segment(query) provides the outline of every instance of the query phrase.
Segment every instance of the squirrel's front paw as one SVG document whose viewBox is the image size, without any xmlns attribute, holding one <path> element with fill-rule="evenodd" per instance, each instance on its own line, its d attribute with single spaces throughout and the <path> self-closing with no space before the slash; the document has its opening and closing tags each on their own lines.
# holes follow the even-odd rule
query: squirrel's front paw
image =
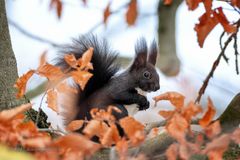
<svg viewBox="0 0 240 160">
<path fill-rule="evenodd" d="M 146 98 L 139 106 L 139 110 L 144 110 L 148 109 L 150 104 L 148 100 Z"/>
</svg>

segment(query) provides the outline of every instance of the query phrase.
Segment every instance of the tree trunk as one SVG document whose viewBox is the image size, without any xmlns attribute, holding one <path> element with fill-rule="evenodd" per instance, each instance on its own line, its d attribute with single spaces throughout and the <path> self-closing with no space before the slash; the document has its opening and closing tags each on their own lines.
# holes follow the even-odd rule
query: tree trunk
<svg viewBox="0 0 240 160">
<path fill-rule="evenodd" d="M 174 76 L 178 74 L 180 66 L 180 62 L 176 54 L 175 29 L 175 23 L 176 11 L 179 5 L 181 4 L 182 0 L 177 0 L 173 1 L 171 5 L 164 5 L 162 0 L 159 1 L 158 11 L 159 27 L 158 29 L 159 47 L 160 56 L 158 56 L 158 60 L 157 67 L 159 67 L 164 74 L 168 76 Z"/>
<path fill-rule="evenodd" d="M 7 20 L 5 5 L 5 0 L 0 0 L 0 110 L 3 110 L 8 108 L 12 108 L 25 102 L 25 99 L 16 99 L 16 90 L 13 86 L 18 76 L 17 69 L 16 59 L 15 58 L 11 43 L 9 32 Z"/>
</svg>

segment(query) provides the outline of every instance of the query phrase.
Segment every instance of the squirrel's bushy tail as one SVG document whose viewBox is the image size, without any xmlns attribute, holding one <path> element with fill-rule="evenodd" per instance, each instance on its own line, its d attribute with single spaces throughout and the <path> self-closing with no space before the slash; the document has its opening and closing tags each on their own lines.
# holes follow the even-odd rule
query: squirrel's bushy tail
<svg viewBox="0 0 240 160">
<path fill-rule="evenodd" d="M 94 52 L 91 60 L 94 69 L 90 71 L 93 75 L 93 76 L 88 82 L 85 88 L 81 93 L 80 99 L 83 99 L 89 96 L 95 91 L 104 86 L 109 81 L 112 76 L 116 74 L 119 70 L 120 66 L 116 61 L 118 53 L 114 51 L 111 50 L 110 47 L 105 39 L 98 39 L 97 36 L 91 35 L 83 35 L 76 39 L 73 40 L 73 44 L 66 46 L 65 46 L 61 52 L 65 54 L 74 54 L 76 58 L 77 59 L 81 57 L 83 53 L 89 49 L 91 46 L 94 50 Z M 59 56 L 61 57 L 58 61 L 57 65 L 62 67 L 63 68 L 67 68 L 68 64 L 64 61 L 64 56 Z"/>
</svg>

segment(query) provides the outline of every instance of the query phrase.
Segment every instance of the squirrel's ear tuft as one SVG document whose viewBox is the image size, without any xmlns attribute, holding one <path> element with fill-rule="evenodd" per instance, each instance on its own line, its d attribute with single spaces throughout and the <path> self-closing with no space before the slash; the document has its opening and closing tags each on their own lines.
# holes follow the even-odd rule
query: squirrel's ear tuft
<svg viewBox="0 0 240 160">
<path fill-rule="evenodd" d="M 147 44 L 145 39 L 143 38 L 142 38 L 138 40 L 135 46 L 135 58 L 131 67 L 131 71 L 133 69 L 136 69 L 142 66 L 145 66 L 147 62 Z"/>
<path fill-rule="evenodd" d="M 154 65 L 156 64 L 156 62 L 158 51 L 158 47 L 156 41 L 154 40 L 151 45 L 150 50 L 150 52 L 148 58 L 148 62 Z"/>
</svg>

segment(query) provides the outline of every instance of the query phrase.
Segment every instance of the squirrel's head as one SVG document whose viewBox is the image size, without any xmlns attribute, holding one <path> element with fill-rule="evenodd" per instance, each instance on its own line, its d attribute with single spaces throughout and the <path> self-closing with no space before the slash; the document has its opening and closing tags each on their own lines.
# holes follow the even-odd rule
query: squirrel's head
<svg viewBox="0 0 240 160">
<path fill-rule="evenodd" d="M 138 41 L 135 46 L 135 58 L 130 68 L 131 75 L 132 75 L 136 83 L 137 87 L 145 91 L 156 91 L 160 88 L 159 81 L 159 76 L 155 68 L 156 60 L 158 52 L 158 48 L 156 43 L 154 40 L 151 45 L 148 53 L 148 49 L 146 41 L 146 40 L 142 38 L 143 39 L 138 40 Z"/>
</svg>

